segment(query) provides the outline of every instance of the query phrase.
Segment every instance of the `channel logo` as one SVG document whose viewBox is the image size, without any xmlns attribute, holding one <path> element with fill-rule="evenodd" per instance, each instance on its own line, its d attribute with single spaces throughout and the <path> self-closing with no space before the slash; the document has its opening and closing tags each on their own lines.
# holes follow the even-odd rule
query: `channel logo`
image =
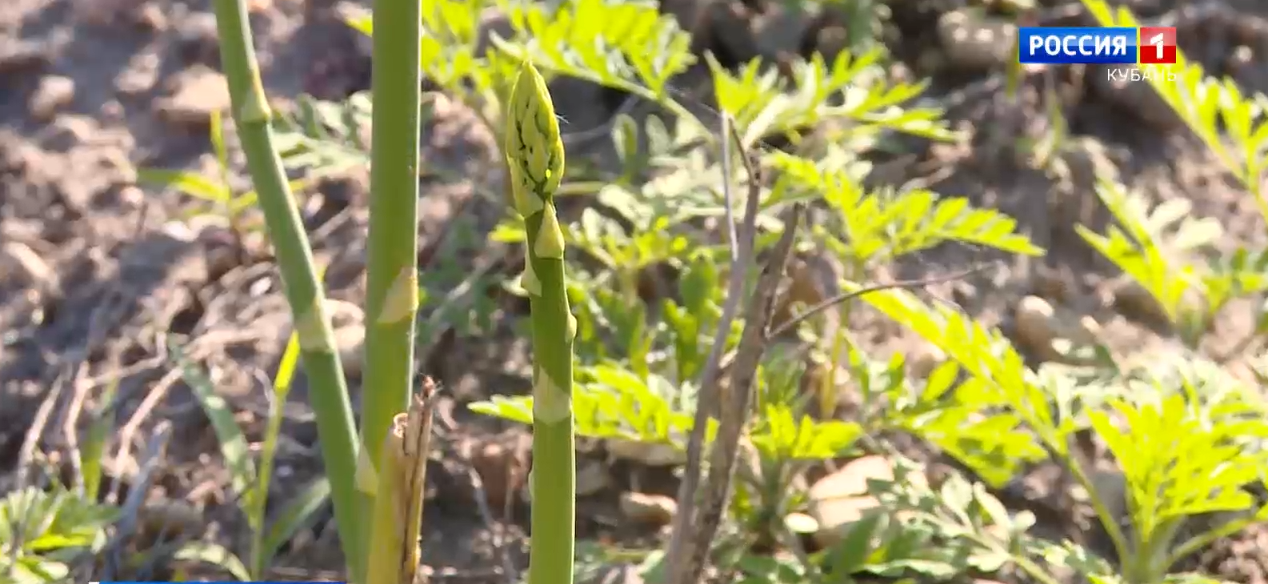
<svg viewBox="0 0 1268 584">
<path fill-rule="evenodd" d="M 1158 65 L 1175 64 L 1177 59 L 1176 32 L 1175 27 L 1020 27 L 1019 32 L 1018 54 L 1020 64 L 1060 65 L 1067 64 L 1138 65 Z"/>
</svg>

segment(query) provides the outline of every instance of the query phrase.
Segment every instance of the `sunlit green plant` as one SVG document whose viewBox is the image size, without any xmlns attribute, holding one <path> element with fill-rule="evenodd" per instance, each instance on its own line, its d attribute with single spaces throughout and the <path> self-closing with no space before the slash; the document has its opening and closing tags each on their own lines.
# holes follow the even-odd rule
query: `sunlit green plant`
<svg viewBox="0 0 1268 584">
<path fill-rule="evenodd" d="M 1098 187 L 1098 195 L 1119 222 L 1103 235 L 1078 226 L 1080 235 L 1133 279 L 1154 299 L 1188 346 L 1195 346 L 1230 300 L 1257 296 L 1268 289 L 1268 251 L 1260 247 L 1242 247 L 1229 254 L 1205 261 L 1202 256 L 1211 256 L 1210 247 L 1222 234 L 1222 227 L 1212 219 L 1192 219 L 1190 202 L 1183 200 L 1167 201 L 1153 210 L 1106 176 Z M 1232 79 L 1218 80 L 1207 76 L 1202 67 L 1177 51 L 1177 63 L 1154 75 L 1145 77 L 1161 98 L 1257 201 L 1261 216 L 1268 225 L 1268 195 L 1262 191 L 1262 179 L 1268 160 L 1268 99 L 1262 95 L 1245 96 Z M 1137 20 L 1126 7 L 1114 10 L 1101 0 L 1084 0 L 1091 12 L 1106 26 L 1137 26 Z M 1268 332 L 1268 312 L 1259 308 L 1255 336 Z"/>
<path fill-rule="evenodd" d="M 394 417 L 406 410 L 414 381 L 414 317 L 418 308 L 417 269 L 417 219 L 420 101 L 419 44 L 420 3 L 403 0 L 379 0 L 375 5 L 379 33 L 374 40 L 370 224 L 367 269 L 365 389 L 358 437 L 343 367 L 338 356 L 324 294 L 310 244 L 294 201 L 275 137 L 275 112 L 265 96 L 244 0 L 217 0 L 214 4 L 223 65 L 234 118 L 277 261 L 294 324 L 299 356 L 306 370 L 338 530 L 350 581 L 360 584 L 395 584 L 386 582 L 366 582 L 370 539 L 377 532 L 413 529 L 397 521 L 371 526 L 376 495 L 401 492 L 403 476 L 379 477 L 376 470 Z M 398 557 L 412 557 L 412 550 L 400 550 Z"/>
<path fill-rule="evenodd" d="M 978 413 L 975 425 L 993 431 L 999 446 L 1026 447 L 1020 451 L 995 451 L 993 458 L 1003 461 L 1036 460 L 1050 453 L 1087 493 L 1099 520 L 1112 541 L 1117 557 L 1116 570 L 1103 557 L 1087 575 L 1096 581 L 1135 584 L 1165 581 L 1178 560 L 1216 539 L 1238 531 L 1268 512 L 1247 490 L 1262 484 L 1263 452 L 1238 446 L 1263 440 L 1265 403 L 1215 368 L 1200 366 L 1200 362 L 1180 363 L 1173 372 L 1152 370 L 1149 376 L 1118 376 L 1110 386 L 1062 383 L 1070 374 L 1051 369 L 1040 376 L 1026 367 L 1020 355 L 996 332 L 983 327 L 953 309 L 927 306 L 908 291 L 889 290 L 865 296 L 869 305 L 914 331 L 947 353 L 953 370 L 967 376 L 966 382 L 950 383 L 951 375 L 935 373 L 930 379 L 943 378 L 943 399 Z M 1104 481 L 1097 481 L 1070 442 L 1074 432 L 1089 429 L 1107 443 L 1122 474 L 1119 489 Z M 1196 517 L 1215 512 L 1226 514 L 1212 526 L 1190 524 Z M 1008 474 L 981 474 L 993 486 L 1001 486 Z M 981 473 L 986 464 L 970 465 Z M 1044 448 L 1035 451 L 1035 437 Z"/>
<path fill-rule="evenodd" d="M 114 506 L 98 502 L 55 482 L 48 492 L 32 486 L 8 493 L 0 502 L 0 571 L 7 581 L 17 584 L 41 584 L 65 581 L 70 578 L 72 561 L 83 554 L 100 552 L 107 543 L 107 527 L 119 517 L 119 510 Z"/>
<path fill-rule="evenodd" d="M 245 222 L 244 217 L 248 212 L 257 208 L 259 196 L 254 189 L 239 193 L 230 186 L 230 175 L 231 169 L 228 148 L 226 144 L 221 114 L 217 111 L 210 115 L 210 139 L 216 163 L 217 177 L 211 179 L 191 171 L 150 168 L 140 168 L 136 170 L 136 181 L 174 189 L 203 202 L 211 208 L 197 208 L 187 214 L 185 218 L 211 213 L 223 219 L 240 244 L 245 233 L 260 229 L 262 225 Z M 302 192 L 308 183 L 308 179 L 299 179 L 288 182 L 291 192 Z"/>
<path fill-rule="evenodd" d="M 268 498 L 285 406 L 298 363 L 299 345 L 297 337 L 292 335 L 286 347 L 270 390 L 269 409 L 263 440 L 260 444 L 258 462 L 253 460 L 250 445 L 227 402 L 219 396 L 213 383 L 203 370 L 187 358 L 177 345 L 170 348 L 185 381 L 193 392 L 217 437 L 221 455 L 230 474 L 231 485 L 236 495 L 240 511 L 246 519 L 249 545 L 238 554 L 210 542 L 191 542 L 176 552 L 176 558 L 210 561 L 241 581 L 267 579 L 266 572 L 277 552 L 299 530 L 309 524 L 326 503 L 330 494 L 330 483 L 325 477 L 318 478 L 301 488 L 278 509 L 269 514 Z"/>
</svg>

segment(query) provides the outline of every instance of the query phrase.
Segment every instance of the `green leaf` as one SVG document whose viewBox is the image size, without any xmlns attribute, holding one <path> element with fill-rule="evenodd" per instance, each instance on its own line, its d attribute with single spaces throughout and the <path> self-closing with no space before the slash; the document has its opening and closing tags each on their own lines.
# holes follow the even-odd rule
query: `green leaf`
<svg viewBox="0 0 1268 584">
<path fill-rule="evenodd" d="M 138 182 L 150 183 L 167 188 L 173 188 L 187 195 L 203 200 L 220 204 L 227 204 L 232 198 L 232 194 L 227 186 L 217 184 L 206 178 L 192 172 L 176 170 L 142 168 L 136 170 Z"/>
<path fill-rule="evenodd" d="M 102 465 L 106 443 L 114 428 L 115 418 L 115 410 L 111 407 L 118 387 L 118 380 L 110 383 L 100 397 L 101 406 L 92 414 L 92 420 L 81 448 L 80 457 L 80 465 L 84 488 L 84 496 L 89 500 L 97 500 L 102 474 Z"/>
<path fill-rule="evenodd" d="M 219 441 L 221 454 L 230 475 L 232 487 L 236 493 L 246 495 L 255 483 L 256 468 L 251 458 L 248 443 L 227 402 L 219 395 L 210 379 L 203 370 L 185 356 L 183 350 L 174 343 L 169 343 L 169 350 L 181 372 L 182 378 L 191 389 L 205 415 L 211 423 Z M 244 511 L 250 515 L 249 505 Z"/>
<path fill-rule="evenodd" d="M 848 529 L 836 545 L 829 550 L 831 572 L 842 574 L 854 574 L 866 568 L 875 540 L 879 539 L 878 531 L 885 517 L 884 513 L 869 513 L 850 525 Z"/>
<path fill-rule="evenodd" d="M 175 560 L 194 561 L 220 568 L 238 580 L 244 582 L 254 580 L 246 567 L 239 558 L 227 549 L 220 545 L 206 542 L 188 542 L 180 547 L 174 554 Z"/>
<path fill-rule="evenodd" d="M 298 98 L 294 111 L 280 111 L 274 116 L 275 146 L 287 169 L 306 170 L 312 173 L 308 178 L 313 179 L 320 176 L 338 175 L 357 168 L 368 168 L 370 162 L 369 145 L 364 139 L 370 126 L 372 103 L 367 91 L 352 95 L 343 102 L 330 102 L 303 95 Z M 425 104 L 421 112 L 425 117 L 431 110 Z"/>
<path fill-rule="evenodd" d="M 1187 203 L 1164 204 L 1150 212 L 1142 197 L 1129 193 L 1120 183 L 1104 179 L 1098 181 L 1097 194 L 1117 220 L 1117 225 L 1110 226 L 1104 235 L 1096 233 L 1078 224 L 1075 229 L 1085 241 L 1143 287 L 1162 307 L 1172 322 L 1180 322 L 1185 307 L 1183 303 L 1187 291 L 1198 289 L 1201 283 L 1195 266 L 1184 262 L 1180 254 L 1184 250 L 1173 244 L 1163 231 L 1178 223 L 1180 233 L 1188 232 L 1188 241 L 1206 244 L 1213 236 L 1194 237 L 1194 230 L 1198 229 L 1218 234 L 1219 226 L 1206 220 L 1195 220 L 1188 217 L 1189 207 Z"/>
<path fill-rule="evenodd" d="M 820 194 L 835 214 L 833 223 L 815 230 L 817 236 L 848 265 L 866 264 L 888 261 L 901 256 L 932 248 L 946 242 L 957 241 L 1024 255 L 1040 255 L 1044 251 L 1018 231 L 1015 219 L 995 210 L 971 208 L 967 199 L 958 197 L 944 197 L 925 189 L 914 189 L 902 192 L 886 189 L 867 193 L 859 181 L 842 170 L 829 168 L 802 157 L 777 152 L 768 156 L 767 162 L 781 172 L 774 189 L 785 197 L 807 192 Z"/>
<path fill-rule="evenodd" d="M 515 60 L 530 59 L 540 69 L 579 78 L 662 102 L 668 99 L 669 80 L 686 69 L 696 60 L 690 49 L 690 35 L 681 29 L 672 15 L 661 13 L 653 3 L 638 1 L 616 2 L 605 0 L 569 0 L 551 7 L 541 4 L 501 3 L 517 35 L 516 39 L 494 38 L 494 44 Z"/>
<path fill-rule="evenodd" d="M 925 88 L 925 84 L 886 83 L 881 73 L 882 49 L 875 48 L 856 56 L 847 51 L 840 53 L 830 64 L 816 53 L 810 60 L 799 60 L 793 63 L 793 81 L 787 83 L 758 59 L 750 61 L 733 74 L 711 57 L 706 57 L 711 70 L 719 109 L 731 115 L 744 145 L 751 146 L 767 136 L 794 136 L 808 128 L 836 120 L 854 122 L 829 134 L 828 141 L 843 141 L 863 150 L 868 149 L 884 130 L 903 132 L 936 140 L 949 140 L 955 136 L 940 119 L 942 112 L 934 109 L 902 109 L 898 106 L 919 96 Z"/>
<path fill-rule="evenodd" d="M 674 445 L 682 448 L 694 422 L 692 411 L 678 408 L 664 388 L 671 387 L 666 380 L 652 374 L 645 380 L 626 368 L 612 362 L 594 366 L 577 368 L 578 381 L 573 391 L 574 421 L 577 435 L 594 438 L 613 438 Z M 532 424 L 532 396 L 511 397 L 495 395 L 487 401 L 473 403 L 468 406 L 472 411 L 526 424 Z M 716 431 L 716 422 L 712 421 L 706 431 L 706 439 L 711 440 Z"/>
<path fill-rule="evenodd" d="M 330 483 L 325 477 L 314 480 L 288 500 L 272 519 L 267 531 L 261 541 L 261 554 L 259 560 L 261 567 L 268 565 L 279 549 L 301 529 L 310 524 L 329 499 L 330 491 Z"/>
<path fill-rule="evenodd" d="M 297 334 L 292 333 L 286 346 L 279 364 L 277 373 L 274 377 L 273 386 L 274 393 L 277 403 L 284 403 L 289 393 L 294 376 L 298 366 L 301 348 Z"/>
<path fill-rule="evenodd" d="M 1164 73 L 1144 77 L 1163 100 L 1207 146 L 1228 170 L 1232 172 L 1257 199 L 1261 213 L 1268 222 L 1268 205 L 1261 184 L 1268 138 L 1268 119 L 1262 106 L 1265 98 L 1262 94 L 1246 97 L 1233 79 L 1219 80 L 1208 76 L 1200 64 L 1190 60 L 1178 49 L 1175 64 L 1167 66 Z M 1102 26 L 1137 27 L 1138 21 L 1127 7 L 1112 8 L 1105 0 L 1083 0 L 1084 4 Z M 1226 137 L 1231 139 L 1232 147 L 1227 146 Z"/>
</svg>

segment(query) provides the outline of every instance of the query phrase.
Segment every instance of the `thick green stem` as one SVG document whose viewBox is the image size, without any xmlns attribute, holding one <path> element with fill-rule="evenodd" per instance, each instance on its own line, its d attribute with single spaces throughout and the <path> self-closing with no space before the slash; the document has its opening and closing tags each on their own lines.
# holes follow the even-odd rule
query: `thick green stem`
<svg viewBox="0 0 1268 584">
<path fill-rule="evenodd" d="M 419 0 L 376 0 L 373 7 L 372 112 L 372 154 L 366 309 L 366 361 L 361 419 L 362 466 L 375 465 L 382 459 L 383 436 L 387 435 L 394 415 L 406 409 L 413 382 L 414 366 L 414 323 L 418 302 L 417 272 L 417 220 L 420 88 L 419 50 L 421 17 Z M 361 515 L 373 516 L 374 491 L 362 484 Z M 356 582 L 365 581 L 358 572 Z"/>
<path fill-rule="evenodd" d="M 234 117 L 251 176 L 264 214 L 268 233 L 274 247 L 301 349 L 301 356 L 308 378 L 319 431 L 322 454 L 331 485 L 335 515 L 341 540 L 345 544 L 360 541 L 359 518 L 355 508 L 354 466 L 356 458 L 356 438 L 352 413 L 345 382 L 312 253 L 280 159 L 275 150 L 270 124 L 272 113 L 263 90 L 249 26 L 245 0 L 216 0 L 215 6 L 222 62 L 231 97 Z M 359 573 L 363 558 L 360 554 L 347 554 L 346 561 L 353 573 Z"/>
<path fill-rule="evenodd" d="M 553 202 L 564 169 L 564 152 L 551 99 L 541 76 L 530 63 L 524 63 L 517 78 L 508 105 L 505 144 L 514 208 L 526 220 L 526 268 L 521 284 L 529 292 L 534 356 L 533 417 L 533 468 L 530 480 L 532 503 L 529 584 L 573 584 L 575 520 L 575 451 L 571 400 L 573 381 L 572 359 L 576 322 L 570 311 L 564 281 L 564 240 Z"/>
</svg>

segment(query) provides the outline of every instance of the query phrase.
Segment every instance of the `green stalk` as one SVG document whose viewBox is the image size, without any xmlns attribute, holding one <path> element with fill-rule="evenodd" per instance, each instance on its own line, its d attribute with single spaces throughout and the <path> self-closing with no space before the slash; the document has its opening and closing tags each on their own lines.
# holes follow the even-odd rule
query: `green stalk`
<svg viewBox="0 0 1268 584">
<path fill-rule="evenodd" d="M 245 0 L 216 0 L 214 5 L 220 42 L 221 57 L 231 98 L 233 114 L 270 239 L 274 247 L 301 350 L 301 357 L 308 376 L 324 461 L 331 485 L 334 510 L 341 540 L 345 544 L 360 541 L 359 518 L 355 508 L 355 484 L 356 438 L 351 407 L 342 370 L 312 253 L 280 159 L 275 150 L 270 124 L 272 113 L 263 89 L 249 27 Z M 358 573 L 364 557 L 357 554 L 347 554 L 346 560 L 352 573 Z"/>
<path fill-rule="evenodd" d="M 361 416 L 362 472 L 373 470 L 382 459 L 383 437 L 388 434 L 394 416 L 408 407 L 414 372 L 414 322 L 418 304 L 417 263 L 417 216 L 420 107 L 420 0 L 375 0 L 373 11 L 371 186 L 367 272 L 365 367 Z M 361 515 L 368 518 L 374 514 L 374 481 L 358 480 L 361 496 Z M 358 548 L 362 554 L 368 552 L 368 541 L 361 541 Z M 355 582 L 365 582 L 364 573 L 357 572 Z"/>
<path fill-rule="evenodd" d="M 520 283 L 529 294 L 534 358 L 533 411 L 533 468 L 529 482 L 532 502 L 529 584 L 573 584 L 575 517 L 575 457 L 571 393 L 573 384 L 572 347 L 577 322 L 571 313 L 565 289 L 564 260 L 564 240 L 553 203 L 564 169 L 564 151 L 552 102 L 543 78 L 527 61 L 520 68 L 508 105 L 505 144 L 514 208 L 526 220 L 526 268 Z"/>
</svg>

